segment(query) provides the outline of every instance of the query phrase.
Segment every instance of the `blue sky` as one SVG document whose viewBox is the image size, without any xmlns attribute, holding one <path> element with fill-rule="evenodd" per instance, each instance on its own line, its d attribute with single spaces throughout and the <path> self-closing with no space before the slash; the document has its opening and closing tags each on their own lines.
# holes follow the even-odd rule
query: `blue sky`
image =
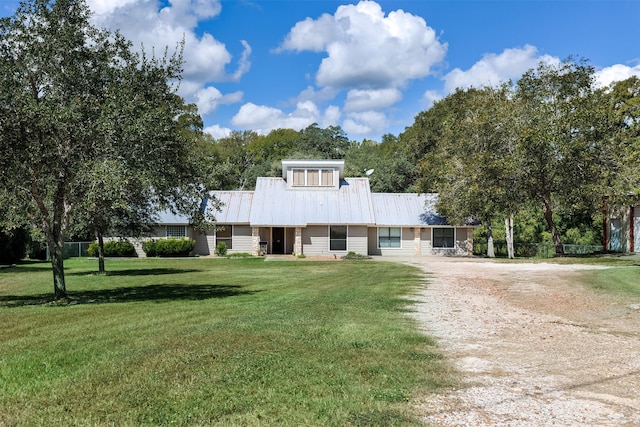
<svg viewBox="0 0 640 427">
<path fill-rule="evenodd" d="M 315 122 L 321 126 L 340 125 L 352 140 L 379 139 L 386 133 L 397 135 L 413 123 L 414 116 L 459 87 L 482 86 L 516 78 L 540 62 L 554 63 L 571 56 L 587 58 L 596 68 L 602 85 L 640 73 L 640 1 L 555 1 L 549 0 L 527 1 L 455 1 L 403 0 L 347 2 L 316 0 L 221 1 L 205 0 L 88 0 L 98 26 L 120 30 L 138 46 L 172 47 L 185 37 L 185 73 L 179 91 L 186 101 L 197 103 L 207 131 L 217 138 L 228 135 L 231 130 L 254 130 L 263 134 L 277 128 L 302 129 Z M 0 16 L 12 15 L 17 6 L 17 1 L 0 0 Z"/>
</svg>

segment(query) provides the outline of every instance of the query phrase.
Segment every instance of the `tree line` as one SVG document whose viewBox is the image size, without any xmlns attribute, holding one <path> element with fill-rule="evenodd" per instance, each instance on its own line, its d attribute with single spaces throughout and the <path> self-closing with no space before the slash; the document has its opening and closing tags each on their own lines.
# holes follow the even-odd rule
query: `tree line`
<svg viewBox="0 0 640 427">
<path fill-rule="evenodd" d="M 398 135 L 386 134 L 380 140 L 351 141 L 339 126 L 320 127 L 315 123 L 302 130 L 276 129 L 264 135 L 251 131 L 236 131 L 218 140 L 203 132 L 203 123 L 195 105 L 188 104 L 176 94 L 183 67 L 180 45 L 161 54 L 137 50 L 121 34 L 92 27 L 90 12 L 84 0 L 31 0 L 22 2 L 14 16 L 0 20 L 0 252 L 20 252 L 11 243 L 29 232 L 47 242 L 51 255 L 55 299 L 67 298 L 63 260 L 64 240 L 94 238 L 102 249 L 104 235 L 135 236 L 148 231 L 163 208 L 189 215 L 195 227 L 208 227 L 215 218 L 205 218 L 200 206 L 209 190 L 252 190 L 258 176 L 281 176 L 281 159 L 345 159 L 345 176 L 364 176 L 368 170 L 373 192 L 438 192 L 438 210 L 454 223 L 474 219 L 483 223 L 480 233 L 489 241 L 489 256 L 494 234 L 508 241 L 512 257 L 514 241 L 550 241 L 561 256 L 564 242 L 597 243 L 601 233 L 602 195 L 612 195 L 612 202 L 633 203 L 640 194 L 639 171 L 640 153 L 640 80 L 635 77 L 602 88 L 595 84 L 595 70 L 587 61 L 569 59 L 557 65 L 541 64 L 514 81 L 495 87 L 459 89 L 416 116 L 413 124 Z M 99 270 L 104 272 L 104 255 L 99 249 Z M 504 221 L 504 228 L 492 225 Z"/>
</svg>

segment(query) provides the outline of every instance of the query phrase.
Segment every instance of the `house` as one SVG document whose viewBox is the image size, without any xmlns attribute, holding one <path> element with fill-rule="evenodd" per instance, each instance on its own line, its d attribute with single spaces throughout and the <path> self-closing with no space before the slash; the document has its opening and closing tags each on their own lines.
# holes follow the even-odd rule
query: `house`
<svg viewBox="0 0 640 427">
<path fill-rule="evenodd" d="M 450 225 L 435 210 L 436 194 L 395 194 L 370 192 L 369 178 L 344 178 L 344 160 L 282 160 L 282 177 L 258 177 L 254 191 L 215 191 L 212 195 L 222 202 L 221 212 L 211 212 L 216 218 L 218 229 L 206 234 L 208 252 L 202 250 L 201 254 L 212 253 L 217 243 L 223 241 L 227 244 L 228 253 L 245 252 L 256 254 L 304 254 L 310 256 L 341 256 L 349 252 L 372 255 L 390 256 L 395 255 L 470 255 L 472 251 L 472 224 Z"/>
<path fill-rule="evenodd" d="M 604 205 L 603 246 L 607 251 L 629 253 L 640 252 L 640 204 L 620 207 L 614 206 L 608 206 L 608 198 L 605 198 Z"/>
<path fill-rule="evenodd" d="M 258 177 L 254 191 L 216 191 L 210 194 L 222 203 L 220 212 L 210 205 L 205 208 L 216 217 L 216 229 L 201 234 L 189 229 L 186 218 L 167 214 L 162 218 L 156 231 L 157 237 L 190 237 L 197 241 L 194 252 L 203 255 L 213 254 L 218 243 L 225 242 L 229 253 L 274 254 L 303 254 L 307 256 L 342 256 L 350 252 L 378 256 L 451 255 L 472 255 L 474 224 L 451 225 L 434 210 L 438 194 L 395 193 L 371 193 L 368 177 L 344 178 L 344 160 L 282 160 L 282 177 Z"/>
</svg>

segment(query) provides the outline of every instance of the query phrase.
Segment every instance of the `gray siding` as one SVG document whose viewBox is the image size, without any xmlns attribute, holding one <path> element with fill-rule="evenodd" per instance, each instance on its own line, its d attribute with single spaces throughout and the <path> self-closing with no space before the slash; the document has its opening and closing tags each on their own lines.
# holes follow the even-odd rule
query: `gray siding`
<svg viewBox="0 0 640 427">
<path fill-rule="evenodd" d="M 232 235 L 232 244 L 233 248 L 228 253 L 252 253 L 252 242 L 251 227 L 248 225 L 234 225 Z"/>
<path fill-rule="evenodd" d="M 366 255 L 368 249 L 367 245 L 368 239 L 367 226 L 349 226 L 347 234 L 347 251 L 338 251 L 334 253 L 341 254 L 346 254 L 346 252 L 354 252 L 359 254 Z"/>
<path fill-rule="evenodd" d="M 302 237 L 303 253 L 306 255 L 328 255 L 329 243 L 328 232 L 328 228 L 325 224 L 321 226 L 309 226 L 302 229 Z"/>
<path fill-rule="evenodd" d="M 367 255 L 382 255 L 382 251 L 378 246 L 377 240 L 378 236 L 377 227 L 369 227 L 367 231 L 368 233 L 368 250 Z"/>
<path fill-rule="evenodd" d="M 212 230 L 208 230 L 205 232 L 198 232 L 194 230 L 190 230 L 190 237 L 196 241 L 193 253 L 205 256 L 213 254 L 214 252 L 215 245 L 213 245 L 214 241 L 214 234 Z"/>
<path fill-rule="evenodd" d="M 409 228 L 401 228 L 401 248 L 378 248 L 378 233 L 377 228 L 373 228 L 373 233 L 369 233 L 370 239 L 369 246 L 374 248 L 371 254 L 387 256 L 411 256 L 415 255 L 414 236 L 414 231 Z"/>
</svg>

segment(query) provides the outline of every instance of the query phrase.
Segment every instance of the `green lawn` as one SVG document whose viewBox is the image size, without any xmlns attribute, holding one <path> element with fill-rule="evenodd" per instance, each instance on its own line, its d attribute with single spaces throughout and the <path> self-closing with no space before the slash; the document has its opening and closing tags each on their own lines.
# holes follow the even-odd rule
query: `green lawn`
<svg viewBox="0 0 640 427">
<path fill-rule="evenodd" d="M 413 267 L 381 262 L 265 262 L 260 259 L 108 260 L 108 276 L 95 275 L 97 261 L 80 259 L 66 261 L 67 290 L 78 304 L 64 305 L 49 304 L 53 287 L 49 263 L 31 263 L 0 271 L 0 425 L 338 425 L 410 425 L 419 423 L 412 417 L 411 400 L 424 392 L 453 384 L 453 374 L 430 338 L 420 334 L 405 316 L 407 297 L 422 278 Z"/>
</svg>

